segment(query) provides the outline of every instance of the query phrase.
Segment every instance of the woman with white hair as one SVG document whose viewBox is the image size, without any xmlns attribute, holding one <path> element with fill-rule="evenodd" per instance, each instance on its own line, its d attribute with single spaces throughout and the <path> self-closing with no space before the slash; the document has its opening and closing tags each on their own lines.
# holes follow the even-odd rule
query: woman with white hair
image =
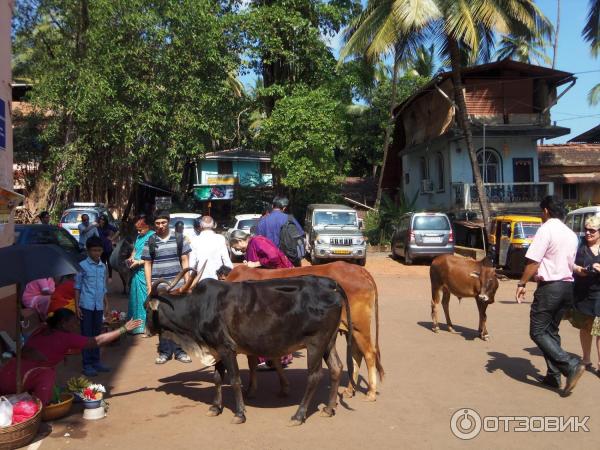
<svg viewBox="0 0 600 450">
<path fill-rule="evenodd" d="M 591 216 L 585 222 L 585 240 L 579 248 L 576 256 L 574 270 L 575 279 L 574 292 L 574 305 L 571 323 L 580 330 L 580 338 L 583 354 L 582 362 L 588 370 L 593 370 L 593 364 L 591 360 L 591 352 L 592 342 L 595 337 L 598 360 L 598 368 L 595 373 L 600 377 L 600 216 Z"/>
</svg>

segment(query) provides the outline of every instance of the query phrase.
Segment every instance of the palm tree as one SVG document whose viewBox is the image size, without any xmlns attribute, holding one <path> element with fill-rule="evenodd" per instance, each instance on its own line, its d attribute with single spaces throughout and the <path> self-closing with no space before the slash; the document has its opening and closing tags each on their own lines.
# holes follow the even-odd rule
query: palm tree
<svg viewBox="0 0 600 450">
<path fill-rule="evenodd" d="M 600 54 L 600 0 L 590 0 L 587 20 L 583 32 L 584 39 L 590 43 L 592 56 L 595 58 Z M 588 101 L 590 105 L 594 106 L 600 103 L 600 83 L 592 88 L 588 94 Z"/>
<path fill-rule="evenodd" d="M 450 60 L 455 102 L 457 106 L 456 118 L 463 132 L 472 167 L 483 219 L 486 226 L 489 222 L 489 209 L 473 141 L 462 83 L 461 70 L 467 54 L 467 61 L 473 61 L 490 53 L 494 42 L 494 33 L 498 32 L 503 34 L 522 33 L 524 29 L 534 30 L 535 34 L 552 27 L 532 0 L 370 0 L 361 21 L 355 28 L 347 46 L 353 42 L 360 43 L 365 55 L 381 54 L 388 49 L 400 46 L 407 41 L 411 43 L 405 47 L 409 52 L 428 39 L 441 42 L 439 51 Z"/>
<path fill-rule="evenodd" d="M 542 38 L 522 35 L 508 35 L 502 37 L 499 44 L 499 48 L 496 53 L 497 60 L 510 59 L 525 63 L 542 65 L 543 64 L 549 65 L 551 61 L 544 51 L 547 44 Z"/>
<path fill-rule="evenodd" d="M 435 58 L 435 44 L 432 44 L 428 47 L 422 43 L 416 50 L 416 54 L 411 58 L 406 61 L 405 68 L 409 74 L 426 78 L 432 78 L 436 71 Z"/>
</svg>

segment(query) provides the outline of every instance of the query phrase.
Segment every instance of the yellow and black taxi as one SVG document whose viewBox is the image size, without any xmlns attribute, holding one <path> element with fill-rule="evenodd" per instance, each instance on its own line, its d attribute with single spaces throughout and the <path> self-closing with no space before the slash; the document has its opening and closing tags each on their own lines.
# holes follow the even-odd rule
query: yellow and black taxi
<svg viewBox="0 0 600 450">
<path fill-rule="evenodd" d="M 525 263 L 525 254 L 542 222 L 541 218 L 533 216 L 517 215 L 502 215 L 492 219 L 491 229 L 489 237 L 491 246 L 497 266 L 505 269 L 509 272 L 516 273 L 522 273 Z"/>
</svg>

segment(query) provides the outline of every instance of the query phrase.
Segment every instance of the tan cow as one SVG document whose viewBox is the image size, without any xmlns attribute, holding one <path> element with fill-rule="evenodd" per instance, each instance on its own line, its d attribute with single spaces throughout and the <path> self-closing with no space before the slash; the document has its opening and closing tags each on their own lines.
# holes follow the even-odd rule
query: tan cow
<svg viewBox="0 0 600 450">
<path fill-rule="evenodd" d="M 477 261 L 453 255 L 441 255 L 434 259 L 430 268 L 430 275 L 432 295 L 431 308 L 432 328 L 435 333 L 439 330 L 438 317 L 437 313 L 441 294 L 443 295 L 441 300 L 449 331 L 454 332 L 453 326 L 449 313 L 449 306 L 450 294 L 456 295 L 460 299 L 464 297 L 475 297 L 479 313 L 479 323 L 478 332 L 481 339 L 488 341 L 489 337 L 486 326 L 486 310 L 488 305 L 494 302 L 495 293 L 499 285 L 493 265 L 487 258 Z"/>
<path fill-rule="evenodd" d="M 357 265 L 339 261 L 328 264 L 287 269 L 255 269 L 242 265 L 235 267 L 231 273 L 227 276 L 226 281 L 231 282 L 295 277 L 305 275 L 314 275 L 328 277 L 336 281 L 344 290 L 349 301 L 353 327 L 353 358 L 355 367 L 354 374 L 354 380 L 357 385 L 358 371 L 364 356 L 368 371 L 368 382 L 369 386 L 366 399 L 375 402 L 377 393 L 377 372 L 382 380 L 385 371 L 382 366 L 378 342 L 379 329 L 378 306 L 378 299 L 376 283 L 368 271 Z M 375 313 L 375 344 L 372 343 L 371 334 L 372 309 Z M 347 332 L 346 315 L 343 311 L 340 326 L 340 331 Z M 251 366 L 251 379 L 249 391 L 254 390 L 256 385 L 254 371 Z M 282 385 L 282 393 L 285 393 L 288 381 L 281 377 L 284 373 L 278 368 Z M 350 382 L 344 393 L 347 396 L 354 396 L 354 389 Z M 250 366 L 257 363 L 249 359 Z"/>
</svg>

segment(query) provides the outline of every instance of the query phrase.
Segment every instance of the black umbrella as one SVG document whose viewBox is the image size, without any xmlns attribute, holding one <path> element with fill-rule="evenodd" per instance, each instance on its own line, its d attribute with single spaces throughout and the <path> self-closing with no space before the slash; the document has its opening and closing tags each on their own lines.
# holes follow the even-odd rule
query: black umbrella
<svg viewBox="0 0 600 450">
<path fill-rule="evenodd" d="M 2 270 L 0 270 L 0 287 L 16 284 L 26 285 L 29 282 L 40 278 L 57 277 L 75 273 L 78 271 L 77 263 L 61 248 L 56 245 L 50 244 L 32 244 L 30 245 L 14 245 L 0 248 L 0 261 L 2 261 Z"/>
<path fill-rule="evenodd" d="M 77 264 L 64 250 L 54 244 L 33 244 L 31 245 L 14 245 L 0 248 L 0 259 L 2 266 L 0 273 L 0 287 L 16 284 L 18 293 L 17 298 L 16 336 L 17 366 L 16 374 L 17 378 L 17 392 L 21 391 L 22 384 L 21 375 L 21 293 L 24 286 L 29 282 L 41 278 L 58 277 L 78 272 Z"/>
</svg>

